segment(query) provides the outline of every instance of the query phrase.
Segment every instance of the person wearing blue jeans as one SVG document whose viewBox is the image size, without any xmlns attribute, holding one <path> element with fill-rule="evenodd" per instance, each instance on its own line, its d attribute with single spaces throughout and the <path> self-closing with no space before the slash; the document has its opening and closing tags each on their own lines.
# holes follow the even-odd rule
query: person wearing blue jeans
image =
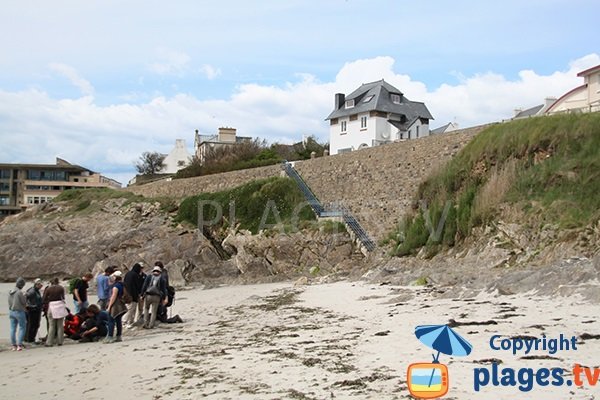
<svg viewBox="0 0 600 400">
<path fill-rule="evenodd" d="M 110 317 L 108 324 L 108 335 L 104 341 L 105 343 L 122 342 L 122 319 L 127 310 L 127 308 L 122 298 L 124 291 L 122 280 L 122 275 L 121 271 L 115 271 L 112 275 L 115 282 L 112 287 L 108 306 L 108 310 Z M 114 336 L 114 329 L 116 325 L 116 339 Z"/>
<path fill-rule="evenodd" d="M 25 281 L 23 278 L 19 277 L 16 282 L 16 287 L 9 292 L 8 303 L 9 307 L 10 329 L 10 335 L 12 347 L 12 350 L 21 351 L 23 348 L 23 341 L 25 337 L 27 321 L 26 312 L 26 298 L 22 290 L 25 285 Z M 18 337 L 17 334 L 17 326 L 18 328 Z"/>
</svg>

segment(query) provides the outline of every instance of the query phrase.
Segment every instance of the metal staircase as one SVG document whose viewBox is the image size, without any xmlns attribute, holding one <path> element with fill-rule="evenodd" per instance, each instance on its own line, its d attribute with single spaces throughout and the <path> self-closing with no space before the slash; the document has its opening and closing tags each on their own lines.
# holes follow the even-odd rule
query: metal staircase
<svg viewBox="0 0 600 400">
<path fill-rule="evenodd" d="M 341 217 L 347 227 L 366 250 L 370 252 L 376 248 L 375 244 L 349 210 L 343 207 L 329 207 L 325 208 L 318 199 L 306 183 L 295 169 L 291 163 L 284 161 L 283 168 L 288 176 L 294 180 L 305 197 L 315 214 L 318 218 L 325 217 Z"/>
</svg>

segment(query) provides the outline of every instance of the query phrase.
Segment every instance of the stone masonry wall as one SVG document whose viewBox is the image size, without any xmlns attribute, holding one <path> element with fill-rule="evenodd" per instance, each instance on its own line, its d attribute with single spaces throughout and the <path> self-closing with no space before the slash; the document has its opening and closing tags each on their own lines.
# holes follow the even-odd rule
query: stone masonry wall
<svg viewBox="0 0 600 400">
<path fill-rule="evenodd" d="M 273 165 L 264 167 L 229 172 L 211 175 L 168 181 L 159 181 L 139 186 L 134 186 L 124 189 L 134 193 L 148 197 L 171 197 L 179 199 L 202 193 L 224 191 L 239 186 L 253 180 L 278 176 L 282 173 L 281 165 Z"/>
<path fill-rule="evenodd" d="M 323 204 L 337 202 L 349 208 L 370 236 L 376 240 L 384 238 L 399 222 L 402 216 L 410 209 L 420 182 L 434 170 L 452 157 L 467 143 L 486 126 L 479 126 L 439 135 L 385 145 L 342 154 L 295 162 L 295 167 L 300 174 Z M 200 193 L 221 191 L 235 187 L 256 179 L 260 179 L 282 175 L 282 169 L 280 165 L 264 167 L 191 178 L 156 182 L 124 189 L 148 197 L 156 197 L 167 196 L 179 199 Z"/>
<path fill-rule="evenodd" d="M 383 239 L 399 222 L 402 216 L 410 209 L 420 182 L 434 170 L 452 157 L 467 143 L 486 126 L 479 126 L 440 135 L 436 135 L 414 140 L 399 142 L 321 158 L 295 162 L 295 168 L 323 204 L 338 202 L 349 209 L 371 237 L 377 240 Z"/>
</svg>

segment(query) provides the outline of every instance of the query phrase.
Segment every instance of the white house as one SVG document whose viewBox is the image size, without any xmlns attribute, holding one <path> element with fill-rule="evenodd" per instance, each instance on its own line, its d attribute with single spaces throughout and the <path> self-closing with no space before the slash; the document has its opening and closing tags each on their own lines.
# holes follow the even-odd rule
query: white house
<svg viewBox="0 0 600 400">
<path fill-rule="evenodd" d="M 330 151 L 332 155 L 401 140 L 415 139 L 429 135 L 429 120 L 433 118 L 424 103 L 409 101 L 399 90 L 383 80 L 364 84 L 347 96 L 341 93 L 335 94 L 335 110 L 325 119 L 330 121 Z"/>
<path fill-rule="evenodd" d="M 224 127 L 220 127 L 216 135 L 201 135 L 197 129 L 195 132 L 195 157 L 199 160 L 200 164 L 204 164 L 210 152 L 214 151 L 220 148 L 227 148 L 239 144 L 252 141 L 252 137 L 237 136 L 237 132 L 236 128 Z"/>
<path fill-rule="evenodd" d="M 447 124 L 442 126 L 435 129 L 430 130 L 430 135 L 434 135 L 446 133 L 458 130 L 460 125 L 456 122 L 450 122 Z"/>
<path fill-rule="evenodd" d="M 584 84 L 569 91 L 553 103 L 546 111 L 547 114 L 552 114 L 568 112 L 591 112 L 600 111 L 600 65 L 581 71 L 577 76 L 584 78 Z"/>
<path fill-rule="evenodd" d="M 520 108 L 514 109 L 514 115 L 512 119 L 521 119 L 533 117 L 538 116 L 545 115 L 547 111 L 557 100 L 555 97 L 546 97 L 544 104 L 537 105 L 533 107 L 524 110 Z"/>
<path fill-rule="evenodd" d="M 176 139 L 175 146 L 171 151 L 165 158 L 163 162 L 164 167 L 159 173 L 168 174 L 173 174 L 180 170 L 188 165 L 191 159 L 191 155 L 188 151 L 186 147 L 184 139 Z"/>
</svg>

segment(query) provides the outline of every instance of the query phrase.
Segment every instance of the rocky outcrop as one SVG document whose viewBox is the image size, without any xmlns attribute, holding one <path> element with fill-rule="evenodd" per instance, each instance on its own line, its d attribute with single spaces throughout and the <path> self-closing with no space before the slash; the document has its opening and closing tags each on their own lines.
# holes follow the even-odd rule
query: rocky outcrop
<svg viewBox="0 0 600 400">
<path fill-rule="evenodd" d="M 346 274 L 351 269 L 360 268 L 364 263 L 346 232 L 330 234 L 311 229 L 289 234 L 270 234 L 263 232 L 255 236 L 245 232 L 230 233 L 220 245 L 225 252 L 220 254 L 210 241 L 195 229 L 174 223 L 170 216 L 161 211 L 159 203 L 147 202 L 127 204 L 125 199 L 114 199 L 90 206 L 95 212 L 78 212 L 66 204 L 47 204 L 6 219 L 0 223 L 0 278 L 6 281 L 21 276 L 28 278 L 58 276 L 62 278 L 77 276 L 89 271 L 97 273 L 111 264 L 126 272 L 136 261 L 151 265 L 158 260 L 162 260 L 169 271 L 171 283 L 178 285 L 194 282 L 208 283 L 259 282 L 290 279 L 309 274 L 309 269 L 318 265 L 322 274 Z"/>
</svg>

